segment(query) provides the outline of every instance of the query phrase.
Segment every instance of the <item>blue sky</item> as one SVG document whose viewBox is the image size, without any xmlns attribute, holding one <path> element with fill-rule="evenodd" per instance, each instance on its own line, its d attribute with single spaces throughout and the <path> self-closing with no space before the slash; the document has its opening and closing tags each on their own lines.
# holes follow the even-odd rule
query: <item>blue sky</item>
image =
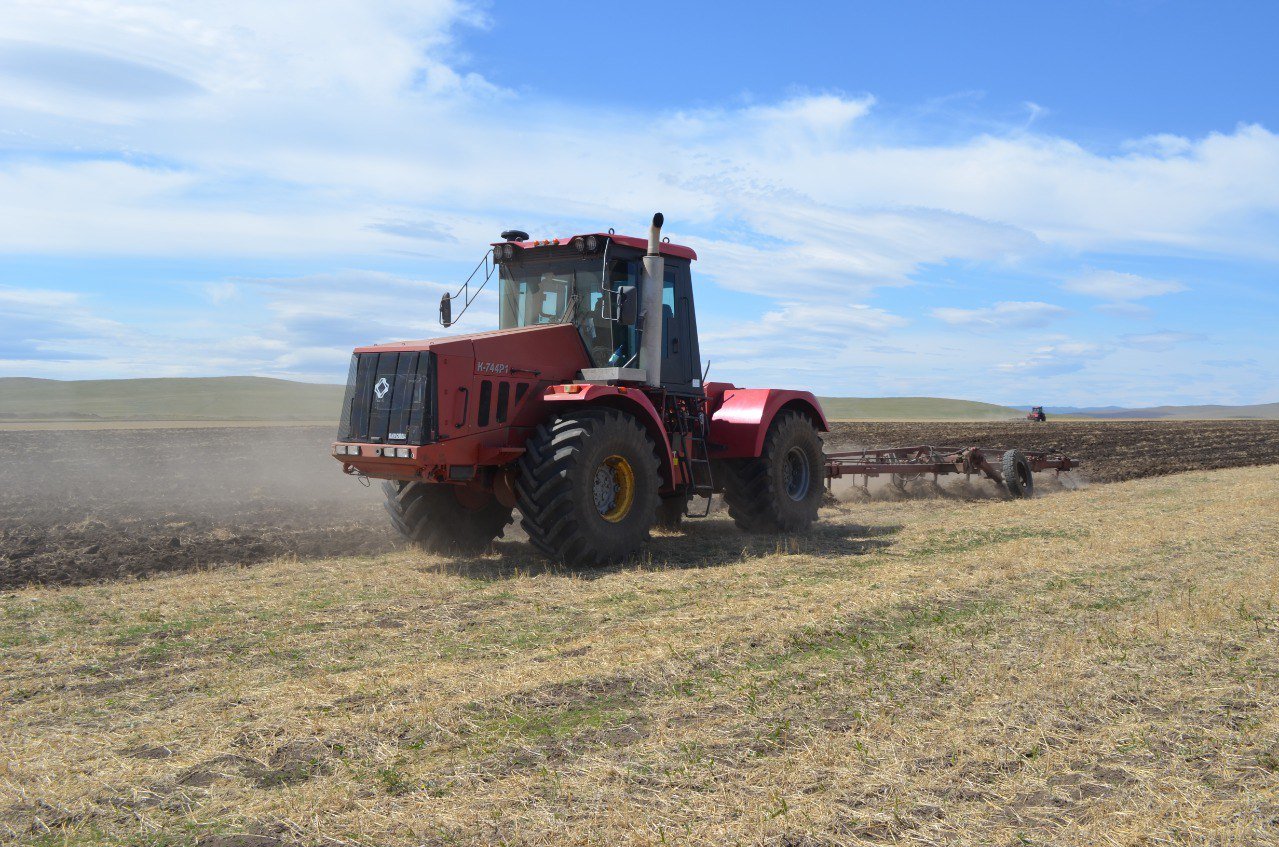
<svg viewBox="0 0 1279 847">
<path fill-rule="evenodd" d="M 513 225 L 546 237 L 609 227 L 640 233 L 653 210 L 667 214 L 669 235 L 699 250 L 695 279 L 704 349 L 716 378 L 858 396 L 937 394 L 1015 404 L 1257 403 L 1279 400 L 1279 286 L 1279 60 L 1269 41 L 1279 24 L 1279 7 L 1265 3 L 937 3 L 675 4 L 481 3 L 427 2 L 227 4 L 0 2 L 0 374 L 70 378 L 247 374 L 339 382 L 353 344 L 441 334 L 434 313 L 440 291 L 463 278 L 498 232 Z M 455 332 L 490 328 L 496 311 L 486 295 Z"/>
</svg>

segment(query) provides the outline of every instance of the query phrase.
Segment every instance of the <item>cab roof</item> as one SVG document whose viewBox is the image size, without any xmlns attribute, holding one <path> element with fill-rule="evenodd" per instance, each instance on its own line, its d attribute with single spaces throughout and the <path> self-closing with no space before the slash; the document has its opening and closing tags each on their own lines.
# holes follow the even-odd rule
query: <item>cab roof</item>
<svg viewBox="0 0 1279 847">
<path fill-rule="evenodd" d="M 569 246 L 576 237 L 586 237 L 593 235 L 601 239 L 610 239 L 615 243 L 643 251 L 647 250 L 648 242 L 646 238 L 609 233 L 582 233 L 564 238 L 552 239 L 533 239 L 526 241 L 500 241 L 492 242 L 491 247 L 508 244 L 521 249 L 532 249 L 549 246 Z M 689 247 L 668 242 L 662 242 L 660 246 L 660 254 L 692 261 L 698 259 L 695 251 Z"/>
</svg>

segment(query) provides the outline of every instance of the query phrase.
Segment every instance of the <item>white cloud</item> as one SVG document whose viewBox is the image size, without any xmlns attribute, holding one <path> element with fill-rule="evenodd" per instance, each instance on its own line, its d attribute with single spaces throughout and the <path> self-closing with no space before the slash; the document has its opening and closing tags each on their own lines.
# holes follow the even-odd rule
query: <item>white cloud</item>
<svg viewBox="0 0 1279 847">
<path fill-rule="evenodd" d="M 1000 371 L 1017 375 L 1056 376 L 1074 373 L 1084 369 L 1089 363 L 1105 356 L 1110 351 L 1105 347 L 1091 342 L 1068 340 L 1061 340 L 1054 343 L 1037 347 L 1026 356 L 1016 361 L 1002 363 L 997 367 Z"/>
<path fill-rule="evenodd" d="M 63 291 L 15 286 L 0 286 L 0 361 L 36 363 L 78 361 L 88 359 L 104 359 L 120 340 L 129 336 L 129 329 L 121 323 L 101 317 L 81 295 Z"/>
<path fill-rule="evenodd" d="M 948 324 L 983 330 L 1004 330 L 1016 328 L 1028 328 L 1045 326 L 1067 315 L 1068 311 L 1064 308 L 1053 304 L 1035 301 L 1026 302 L 1004 301 L 985 308 L 967 309 L 948 307 L 935 308 L 931 311 L 932 316 Z"/>
<path fill-rule="evenodd" d="M 1147 320 L 1153 317 L 1154 311 L 1146 306 L 1129 302 L 1114 302 L 1099 304 L 1093 307 L 1093 310 L 1100 313 L 1133 320 Z"/>
<path fill-rule="evenodd" d="M 1176 346 L 1194 341 L 1204 340 L 1206 336 L 1200 333 L 1194 333 L 1174 331 L 1157 332 L 1137 334 L 1128 334 L 1121 336 L 1121 341 L 1130 347 L 1159 352 L 1167 351 Z"/>
<path fill-rule="evenodd" d="M 1065 282 L 1062 287 L 1072 292 L 1107 300 L 1121 302 L 1186 291 L 1186 286 L 1174 281 L 1152 279 L 1129 273 L 1103 270 L 1093 271 Z"/>
<path fill-rule="evenodd" d="M 215 283 L 208 283 L 203 286 L 203 291 L 211 303 L 218 305 L 237 299 L 240 293 L 238 287 L 235 283 L 227 282 L 217 282 Z"/>
<path fill-rule="evenodd" d="M 187 80 L 192 86 L 215 94 L 342 91 L 359 96 L 383 96 L 416 83 L 434 94 L 467 81 L 440 62 L 439 51 L 449 40 L 449 30 L 459 23 L 482 24 L 484 17 L 467 4 L 453 0 L 387 0 L 367 4 L 298 0 L 280 0 L 270 3 L 208 3 L 194 9 L 182 3 L 147 0 L 101 3 L 90 0 L 54 0 L 38 3 L 5 3 L 5 38 L 26 56 L 21 76 L 49 79 L 53 88 L 100 88 L 104 81 L 93 78 L 92 70 L 128 64 L 135 70 L 115 73 L 117 83 L 150 74 Z"/>
<path fill-rule="evenodd" d="M 485 234 L 520 217 L 529 229 L 557 222 L 632 225 L 660 207 L 685 231 L 730 233 L 744 244 L 757 235 L 775 237 L 805 256 L 837 258 L 839 270 L 898 285 L 925 263 L 953 260 L 1011 260 L 1047 248 L 1079 249 L 1138 244 L 1204 250 L 1227 243 L 1271 253 L 1270 240 L 1247 238 L 1249 220 L 1279 208 L 1272 186 L 1279 176 L 1279 139 L 1258 126 L 1173 144 L 1166 138 L 1107 156 L 1021 129 L 938 144 L 901 144 L 875 118 L 873 97 L 821 93 L 743 107 L 669 113 L 574 107 L 511 96 L 450 64 L 452 31 L 484 18 L 458 2 L 313 5 L 296 2 L 201 7 L 199 13 L 162 3 L 19 6 L 6 28 L 23 50 L 78 51 L 186 80 L 191 87 L 164 99 L 133 98 L 128 105 L 91 90 L 49 95 L 26 75 L 0 87 L 5 124 L 52 149 L 80 150 L 76 161 L 42 164 L 20 160 L 3 167 L 5 215 L 24 209 L 27 226 L 1 235 L 0 250 L 280 254 L 389 252 L 411 237 L 436 241 L 449 256 L 471 242 L 451 221 L 470 217 Z"/>
<path fill-rule="evenodd" d="M 849 369 L 843 364 L 857 358 L 857 351 L 884 334 L 907 325 L 908 319 L 883 309 L 862 304 L 789 302 L 752 320 L 725 320 L 708 311 L 699 313 L 700 347 L 703 361 L 716 361 L 715 378 L 732 380 L 745 385 L 780 384 L 818 386 L 846 376 Z"/>
<path fill-rule="evenodd" d="M 444 330 L 437 324 L 435 306 L 447 285 L 372 271 L 340 271 L 296 278 L 242 278 L 208 285 L 201 289 L 210 303 L 201 314 L 168 314 L 154 326 L 146 329 L 98 316 L 111 305 L 110 298 L 31 288 L 0 287 L 0 372 L 82 379 L 116 376 L 270 375 L 316 381 L 342 380 L 352 347 L 413 337 L 424 338 L 465 331 L 467 327 Z M 495 312 L 495 295 L 486 289 L 473 304 L 477 311 Z"/>
<path fill-rule="evenodd" d="M 427 274 L 477 257 L 494 234 L 513 225 L 544 236 L 610 226 L 639 231 L 653 210 L 667 212 L 669 234 L 699 249 L 698 275 L 748 303 L 721 322 L 703 308 L 704 353 L 758 382 L 766 374 L 894 392 L 950 385 L 966 371 L 1024 375 L 1099 361 L 1106 353 L 1072 348 L 1073 342 L 981 336 L 919 321 L 938 299 L 925 290 L 907 307 L 891 291 L 967 266 L 993 267 L 1015 280 L 1019 268 L 1070 265 L 1083 250 L 1279 259 L 1272 225 L 1279 210 L 1279 136 L 1255 124 L 1193 138 L 1155 134 L 1104 153 L 1035 129 L 1044 107 L 1028 103 L 1029 123 L 931 142 L 897 132 L 893 121 L 879 117 L 873 96 L 821 92 L 735 107 L 669 111 L 572 105 L 522 90 L 519 97 L 466 70 L 457 57 L 458 28 L 486 26 L 485 14 L 454 0 L 395 0 L 378 3 L 181 4 L 157 2 L 7 4 L 0 53 L 0 252 L 12 255 L 224 258 L 305 260 L 305 268 L 370 268 L 411 253 Z M 439 297 L 433 283 L 338 270 L 297 281 L 226 280 L 202 289 L 210 308 L 226 309 L 226 320 L 183 339 L 160 329 L 112 361 L 121 369 L 158 358 L 182 368 L 316 375 L 352 341 L 438 333 L 432 309 L 404 310 L 405 299 Z M 1006 300 L 979 308 L 937 308 L 932 315 L 953 327 L 1025 330 L 1047 326 L 1067 313 L 1029 293 L 1000 293 Z M 1137 318 L 1141 300 L 1185 289 L 1181 283 L 1101 270 L 1068 279 L 1065 289 L 1097 299 L 1099 311 Z M 333 315 L 350 302 L 347 285 L 383 291 L 344 322 Z M 96 313 L 83 300 L 67 305 L 82 321 Z M 64 335 L 114 332 L 87 326 Z"/>
</svg>

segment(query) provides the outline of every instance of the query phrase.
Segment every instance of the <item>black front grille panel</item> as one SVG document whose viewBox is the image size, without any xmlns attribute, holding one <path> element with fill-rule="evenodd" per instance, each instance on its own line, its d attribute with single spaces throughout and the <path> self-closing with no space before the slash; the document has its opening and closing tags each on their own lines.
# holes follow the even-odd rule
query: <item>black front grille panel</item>
<svg viewBox="0 0 1279 847">
<path fill-rule="evenodd" d="M 436 441 L 435 356 L 427 350 L 355 354 L 348 379 L 338 436 L 341 441 L 416 445 Z"/>
</svg>

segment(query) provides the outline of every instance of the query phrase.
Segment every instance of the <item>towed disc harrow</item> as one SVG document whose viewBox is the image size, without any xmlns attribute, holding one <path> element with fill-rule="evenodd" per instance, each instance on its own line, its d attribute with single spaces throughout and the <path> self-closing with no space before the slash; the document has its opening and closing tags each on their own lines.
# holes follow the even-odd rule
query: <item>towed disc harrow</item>
<svg viewBox="0 0 1279 847">
<path fill-rule="evenodd" d="M 908 447 L 837 452 L 825 454 L 825 471 L 828 487 L 835 478 L 862 477 L 862 488 L 867 489 L 871 477 L 890 476 L 893 484 L 899 487 L 908 479 L 931 475 L 936 482 L 943 475 L 964 474 L 966 478 L 978 475 L 992 480 L 1003 487 L 1014 497 L 1030 497 L 1033 493 L 1033 473 L 1053 469 L 1059 474 L 1079 467 L 1081 463 L 1061 453 L 1045 450 L 1005 450 L 977 447 L 952 447 L 914 446 Z"/>
</svg>

